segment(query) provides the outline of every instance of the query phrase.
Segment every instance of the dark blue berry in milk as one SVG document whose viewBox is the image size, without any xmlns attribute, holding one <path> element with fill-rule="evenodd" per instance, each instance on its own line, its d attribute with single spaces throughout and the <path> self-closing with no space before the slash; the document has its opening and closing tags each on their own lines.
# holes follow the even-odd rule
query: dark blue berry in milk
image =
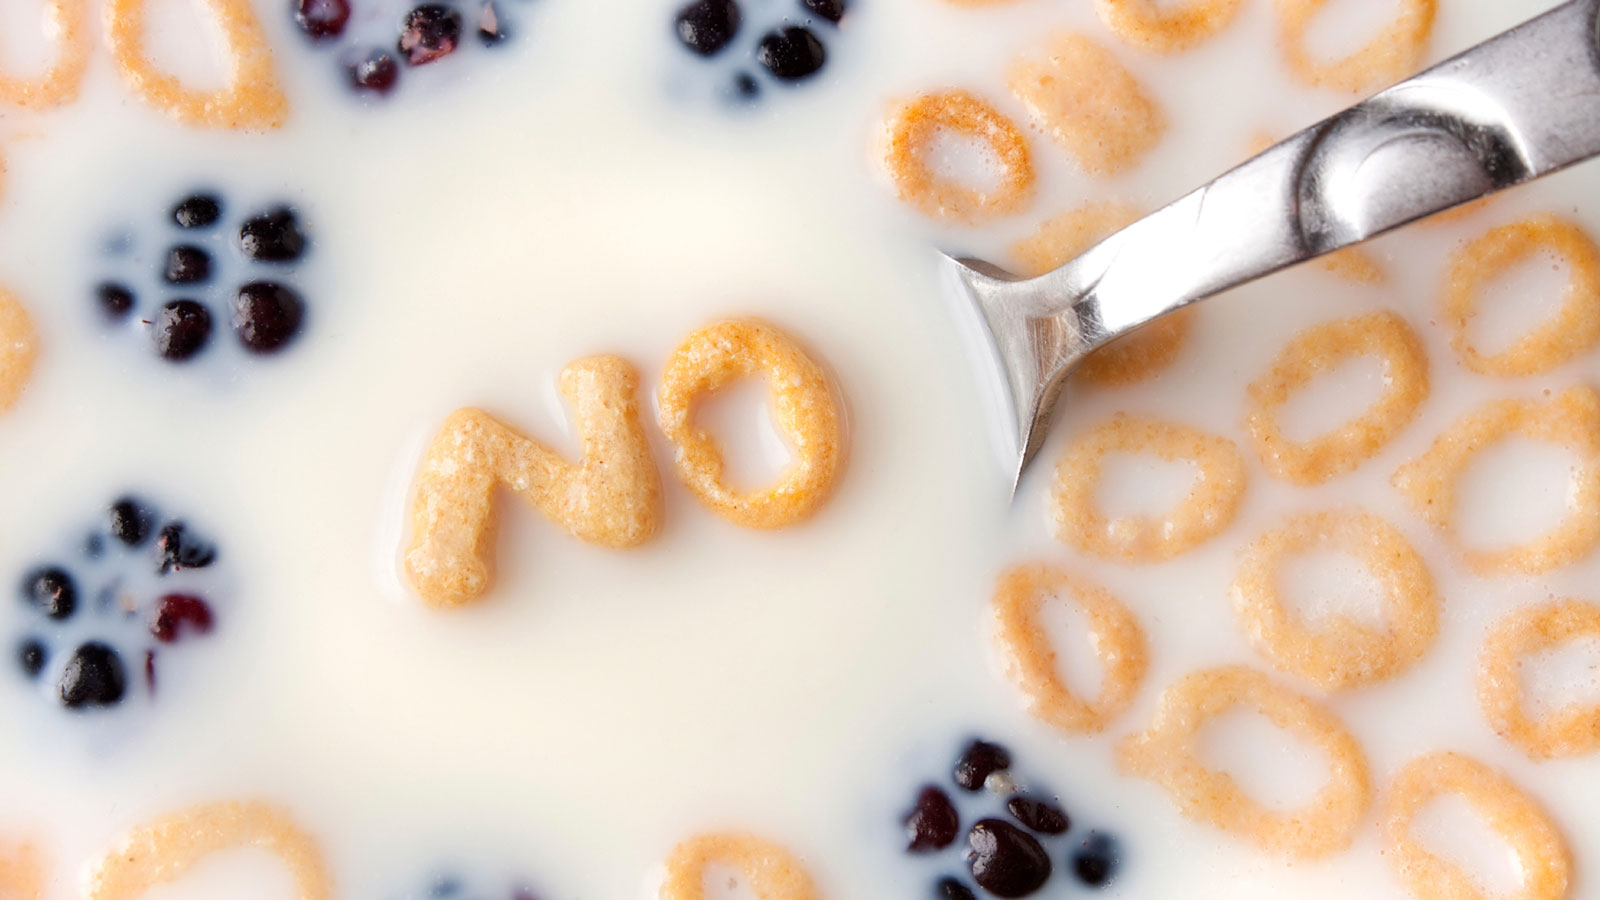
<svg viewBox="0 0 1600 900">
<path fill-rule="evenodd" d="M 976 895 L 965 883 L 955 877 L 943 877 L 936 883 L 933 897 L 937 900 L 977 900 Z"/>
<path fill-rule="evenodd" d="M 1057 835 L 1066 833 L 1070 827 L 1070 819 L 1061 807 L 1049 801 L 1018 794 L 1007 801 L 1007 811 L 1019 822 L 1031 831 L 1043 835 Z"/>
<path fill-rule="evenodd" d="M 274 353 L 288 345 L 298 333 L 304 313 L 304 304 L 293 290 L 279 283 L 267 281 L 257 281 L 241 286 L 234 298 L 231 310 L 233 329 L 243 347 L 253 353 Z"/>
<path fill-rule="evenodd" d="M 904 822 L 908 838 L 907 849 L 913 853 L 926 853 L 944 849 L 954 843 L 960 832 L 960 820 L 958 812 L 948 795 L 938 787 L 929 785 L 921 791 L 912 810 L 906 816 Z"/>
<path fill-rule="evenodd" d="M 77 589 L 70 573 L 57 566 L 48 566 L 30 572 L 24 579 L 23 594 L 33 607 L 49 619 L 60 621 L 70 618 L 77 609 Z"/>
<path fill-rule="evenodd" d="M 748 0 L 742 5 L 736 0 L 696 0 L 678 9 L 673 24 L 678 43 L 700 61 L 696 64 L 712 75 L 719 94 L 728 99 L 748 102 L 762 96 L 762 82 L 792 85 L 811 79 L 825 68 L 829 55 L 828 42 L 842 35 L 838 27 L 847 14 L 846 0 Z"/>
<path fill-rule="evenodd" d="M 239 248 L 248 259 L 263 262 L 279 263 L 297 261 L 305 253 L 306 239 L 295 212 L 286 207 L 278 207 L 250 216 L 239 228 Z"/>
<path fill-rule="evenodd" d="M 167 283 L 176 285 L 202 283 L 208 280 L 211 274 L 211 257 L 204 249 L 191 245 L 177 245 L 168 250 L 163 278 Z"/>
<path fill-rule="evenodd" d="M 826 61 L 826 48 L 816 34 L 807 27 L 790 25 L 779 28 L 762 36 L 757 46 L 756 61 L 778 79 L 784 81 L 798 81 L 812 76 L 821 70 Z"/>
<path fill-rule="evenodd" d="M 109 320 L 116 321 L 126 318 L 132 311 L 136 302 L 132 291 L 123 285 L 113 282 L 103 282 L 95 288 L 95 298 L 102 314 Z"/>
<path fill-rule="evenodd" d="M 304 33 L 314 40 L 318 41 L 336 39 L 343 33 L 351 15 L 351 8 L 348 0 L 296 0 L 294 16 L 296 23 Z"/>
<path fill-rule="evenodd" d="M 845 0 L 801 0 L 801 8 L 814 15 L 833 23 L 838 23 L 843 19 L 846 9 Z"/>
<path fill-rule="evenodd" d="M 394 57 L 386 51 L 375 48 L 356 54 L 347 67 L 352 86 L 359 90 L 381 95 L 389 93 L 398 84 L 400 68 Z"/>
<path fill-rule="evenodd" d="M 99 641 L 91 641 L 78 647 L 67 661 L 59 683 L 59 694 L 62 705 L 72 709 L 114 706 L 122 701 L 126 691 L 126 675 L 121 655 L 112 647 Z"/>
<path fill-rule="evenodd" d="M 205 349 L 210 337 L 212 326 L 210 311 L 196 300 L 178 299 L 167 303 L 157 311 L 154 319 L 151 323 L 151 335 L 156 352 L 164 359 L 174 362 L 189 360 Z"/>
<path fill-rule="evenodd" d="M 37 677 L 42 671 L 48 662 L 49 656 L 49 650 L 45 642 L 37 638 L 27 638 L 19 646 L 17 650 L 18 663 L 26 676 L 31 679 Z"/>
<path fill-rule="evenodd" d="M 1071 869 L 1080 882 L 1087 886 L 1097 888 L 1105 886 L 1114 878 L 1120 865 L 1119 848 L 1114 839 L 1102 833 L 1095 832 L 1091 834 L 1074 849 L 1070 857 Z"/>
<path fill-rule="evenodd" d="M 454 52 L 459 44 L 462 30 L 462 16 L 457 10 L 441 4 L 425 4 L 412 10 L 406 15 L 397 44 L 401 57 L 408 65 L 417 66 L 433 62 Z"/>
<path fill-rule="evenodd" d="M 1018 827 L 1000 819 L 983 819 L 974 825 L 968 835 L 969 846 L 968 865 L 974 880 L 987 892 L 1001 898 L 1021 898 L 1034 894 L 1049 880 L 1052 870 L 1050 858 L 1039 841 Z"/>
<path fill-rule="evenodd" d="M 1012 764 L 1011 753 L 1003 746 L 982 740 L 974 740 L 962 752 L 956 763 L 952 776 L 956 784 L 968 791 L 976 792 L 982 789 L 990 776 L 1008 770 Z"/>
<path fill-rule="evenodd" d="M 698 0 L 680 9 L 675 19 L 675 30 L 680 42 L 693 53 L 703 56 L 711 56 L 725 49 L 738 33 L 742 18 L 741 8 L 735 0 Z"/>
<path fill-rule="evenodd" d="M 181 229 L 200 229 L 207 228 L 217 223 L 222 214 L 221 200 L 218 196 L 208 193 L 196 193 L 184 198 L 174 205 L 171 214 L 172 221 Z"/>
<path fill-rule="evenodd" d="M 447 874 L 433 876 L 427 883 L 422 893 L 411 892 L 404 895 L 404 900 L 540 900 L 540 895 L 519 881 L 511 881 L 491 878 L 479 873 L 468 874 L 452 871 Z"/>
</svg>

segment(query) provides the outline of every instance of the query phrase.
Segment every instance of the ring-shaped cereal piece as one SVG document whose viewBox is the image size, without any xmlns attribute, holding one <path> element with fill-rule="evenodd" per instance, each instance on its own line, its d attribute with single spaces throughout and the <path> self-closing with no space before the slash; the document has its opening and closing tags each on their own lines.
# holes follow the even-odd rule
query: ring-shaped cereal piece
<svg viewBox="0 0 1600 900">
<path fill-rule="evenodd" d="M 1026 138 L 1013 122 L 982 99 L 966 91 L 956 90 L 920 96 L 899 106 L 888 118 L 884 165 L 900 199 L 929 216 L 974 224 L 1018 212 L 1026 207 L 1034 195 L 1036 177 Z M 975 187 L 959 179 L 940 174 L 926 155 L 940 134 L 956 135 L 980 142 L 986 149 L 997 174 L 997 186 L 991 190 Z"/>
<path fill-rule="evenodd" d="M 1278 669 L 1311 682 L 1325 690 L 1346 689 L 1385 681 L 1414 664 L 1430 648 L 1438 632 L 1439 600 L 1433 580 L 1421 558 L 1397 529 L 1377 516 L 1365 512 L 1337 511 L 1293 516 L 1286 525 L 1259 538 L 1248 547 L 1233 587 L 1233 604 L 1253 647 Z M 1382 604 L 1388 622 L 1379 629 L 1342 615 L 1314 628 L 1285 604 L 1280 575 L 1284 557 L 1327 549 L 1355 558 L 1382 586 Z"/>
<path fill-rule="evenodd" d="M 1518 611 L 1500 620 L 1492 629 L 1482 653 L 1478 678 L 1478 693 L 1483 712 L 1496 732 L 1535 759 L 1548 759 L 1591 754 L 1600 748 L 1600 706 L 1572 704 L 1538 718 L 1531 717 L 1526 707 L 1521 667 L 1523 658 L 1578 640 L 1600 638 L 1600 606 L 1571 599 L 1561 600 Z"/>
<path fill-rule="evenodd" d="M 227 802 L 187 809 L 136 828 L 102 858 L 89 880 L 88 900 L 136 900 L 157 885 L 177 881 L 198 862 L 214 853 L 237 848 L 255 848 L 268 852 L 280 861 L 294 880 L 296 900 L 329 900 L 332 895 L 331 881 L 317 842 L 277 808 L 259 802 Z"/>
<path fill-rule="evenodd" d="M 716 833 L 694 837 L 678 845 L 666 861 L 666 876 L 659 893 L 660 900 L 705 900 L 705 882 L 707 871 L 714 865 L 728 866 L 740 872 L 747 878 L 757 900 L 818 900 L 819 896 L 807 871 L 784 847 L 753 835 L 740 833 Z"/>
<path fill-rule="evenodd" d="M 1160 699 L 1154 721 L 1146 731 L 1125 740 L 1118 748 L 1118 762 L 1126 772 L 1150 779 L 1167 789 L 1186 817 L 1218 827 L 1254 843 L 1261 849 L 1293 858 L 1318 858 L 1348 847 L 1370 803 L 1372 791 L 1368 766 L 1359 745 L 1333 714 L 1312 701 L 1272 682 L 1267 676 L 1248 667 L 1230 666 L 1193 673 L 1177 681 Z M 1315 797 L 1299 809 L 1284 812 L 1269 809 L 1247 795 L 1229 774 L 1206 767 L 1199 758 L 1199 732 L 1209 720 L 1236 707 L 1252 708 L 1279 728 L 1323 750 L 1329 762 L 1328 778 Z"/>
<path fill-rule="evenodd" d="M 223 36 L 227 61 L 227 86 L 218 90 L 196 90 L 183 87 L 179 79 L 159 68 L 144 50 L 145 20 L 149 0 L 108 0 L 105 9 L 106 38 L 118 70 L 128 86 L 148 103 L 187 125 L 244 130 L 261 130 L 280 127 L 288 115 L 288 101 L 278 85 L 271 48 L 249 0 L 204 0 Z"/>
<path fill-rule="evenodd" d="M 1163 53 L 1173 53 L 1190 48 L 1214 36 L 1234 21 L 1242 5 L 1241 0 L 1182 0 L 1178 3 L 1159 3 L 1154 0 L 1098 0 L 1097 7 L 1101 20 L 1124 41 L 1147 50 Z"/>
<path fill-rule="evenodd" d="M 1559 900 L 1567 897 L 1571 878 L 1571 855 L 1564 838 L 1539 805 L 1498 772 L 1461 754 L 1435 753 L 1413 760 L 1396 777 L 1385 802 L 1381 823 L 1384 854 L 1415 897 L 1430 900 Z M 1482 889 L 1467 872 L 1430 852 L 1411 832 L 1411 822 L 1417 814 L 1439 796 L 1454 794 L 1468 802 L 1506 842 L 1519 861 L 1523 883 L 1514 893 L 1492 895 Z"/>
<path fill-rule="evenodd" d="M 666 437 L 675 445 L 677 468 L 684 483 L 709 508 L 730 521 L 748 528 L 773 529 L 796 523 L 813 514 L 831 495 L 843 462 L 842 420 L 825 372 L 793 339 L 768 324 L 747 320 L 720 322 L 692 333 L 668 361 L 659 394 L 659 423 Z M 724 482 L 724 458 L 711 434 L 693 423 L 698 399 L 739 378 L 760 374 L 767 376 L 775 421 L 792 445 L 795 460 L 773 487 L 748 493 L 735 491 Z"/>
<path fill-rule="evenodd" d="M 1437 0 L 1399 0 L 1400 12 L 1367 44 L 1345 58 L 1325 63 L 1314 60 L 1306 49 L 1307 32 L 1318 14 L 1331 0 L 1276 0 L 1280 44 L 1288 66 L 1295 77 L 1307 84 L 1356 92 L 1387 85 L 1415 72 L 1422 62 L 1436 17 Z"/>
<path fill-rule="evenodd" d="M 1389 311 L 1319 324 L 1298 333 L 1278 354 L 1267 373 L 1248 386 L 1247 426 L 1264 467 L 1277 477 L 1299 485 L 1319 484 L 1360 467 L 1413 421 L 1431 391 L 1426 356 L 1420 338 L 1402 318 Z M 1350 360 L 1369 355 L 1380 358 L 1384 366 L 1384 393 L 1367 411 L 1318 437 L 1302 442 L 1291 441 L 1282 431 L 1278 412 L 1298 390 Z"/>
<path fill-rule="evenodd" d="M 1174 423 L 1120 414 L 1073 440 L 1058 465 L 1052 496 L 1053 520 L 1057 537 L 1084 552 L 1103 558 L 1133 562 L 1152 562 L 1168 559 L 1193 548 L 1223 531 L 1234 519 L 1245 488 L 1245 465 L 1235 445 L 1227 439 Z M 1164 518 L 1142 516 L 1107 518 L 1096 497 L 1104 457 L 1113 453 L 1150 454 L 1168 462 L 1190 462 L 1198 469 L 1192 489 Z"/>
<path fill-rule="evenodd" d="M 1541 573 L 1575 562 L 1600 545 L 1600 501 L 1600 395 L 1588 387 L 1573 387 L 1546 401 L 1506 399 L 1491 402 L 1458 420 L 1420 457 L 1400 468 L 1392 481 L 1422 518 L 1443 531 L 1445 538 L 1455 545 L 1469 568 L 1480 576 L 1504 572 Z M 1514 434 L 1567 448 L 1577 458 L 1568 495 L 1568 514 L 1563 522 L 1544 534 L 1524 542 L 1496 548 L 1464 547 L 1455 526 L 1457 500 L 1456 483 L 1477 452 Z"/>
<path fill-rule="evenodd" d="M 43 74 L 32 78 L 17 78 L 0 75 L 0 100 L 23 108 L 40 109 L 67 104 L 77 98 L 88 64 L 91 42 L 87 25 L 88 14 L 86 0 L 48 0 L 48 23 L 57 51 L 55 60 Z"/>
<path fill-rule="evenodd" d="M 8 291 L 0 287 L 0 413 L 9 409 L 15 404 L 30 381 L 38 356 L 38 336 L 31 317 L 26 310 Z"/>
<path fill-rule="evenodd" d="M 1476 373 L 1515 377 L 1549 372 L 1600 342 L 1600 250 L 1579 225 L 1551 216 L 1541 216 L 1495 228 L 1464 246 L 1454 255 L 1444 294 L 1443 317 L 1453 346 L 1465 366 Z M 1560 309 L 1552 317 L 1527 332 L 1506 349 L 1492 355 L 1481 352 L 1468 337 L 1468 324 L 1478 311 L 1479 296 L 1484 286 L 1508 269 L 1542 251 L 1555 255 L 1567 263 L 1570 273 Z"/>
<path fill-rule="evenodd" d="M 1023 694 L 1032 715 L 1068 734 L 1098 734 L 1130 705 L 1146 674 L 1148 663 L 1145 636 L 1133 614 L 1110 593 L 1052 566 L 1023 564 L 1008 571 L 1001 578 L 993 600 L 994 632 L 1005 674 Z M 1080 698 L 1065 684 L 1057 669 L 1057 650 L 1040 620 L 1046 601 L 1053 596 L 1072 599 L 1086 613 L 1089 641 L 1104 670 L 1099 695 L 1092 699 Z"/>
<path fill-rule="evenodd" d="M 1157 100 L 1111 50 L 1083 34 L 1064 32 L 1051 36 L 1041 52 L 1020 55 L 1007 72 L 1007 85 L 1037 123 L 1088 173 L 1110 177 L 1134 167 L 1159 144 L 1168 127 L 1167 115 Z"/>
</svg>

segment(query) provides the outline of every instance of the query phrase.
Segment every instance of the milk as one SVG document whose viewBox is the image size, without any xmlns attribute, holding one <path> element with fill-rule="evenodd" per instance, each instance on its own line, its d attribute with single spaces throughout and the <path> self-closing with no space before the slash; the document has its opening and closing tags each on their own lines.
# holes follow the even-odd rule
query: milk
<svg viewBox="0 0 1600 900">
<path fill-rule="evenodd" d="M 976 366 L 934 267 L 934 247 L 995 258 L 1042 220 L 1089 199 L 1159 205 L 1242 159 L 1255 130 L 1286 134 L 1355 99 L 1291 85 L 1273 47 L 1270 4 L 1251 3 L 1227 34 L 1187 54 L 1157 58 L 1120 46 L 1085 5 L 1030 2 L 967 10 L 929 0 L 873 0 L 850 13 L 818 81 L 736 109 L 714 99 L 713 78 L 671 40 L 672 3 L 591 4 L 536 0 L 512 45 L 407 73 L 392 101 L 365 107 L 345 92 L 331 55 L 310 49 L 280 8 L 261 10 L 293 108 L 288 127 L 266 136 L 187 131 L 133 99 L 98 48 L 82 99 L 61 111 L 9 114 L 0 126 L 8 177 L 0 212 L 0 279 L 36 317 L 44 350 L 32 385 L 0 430 L 0 574 L 61 555 L 102 506 L 130 489 L 204 526 L 232 585 L 214 636 L 166 655 L 155 701 L 102 722 L 66 716 L 19 676 L 0 678 L 0 832 L 31 836 L 53 857 L 50 897 L 72 896 L 84 870 L 122 830 L 194 802 L 259 797 L 280 804 L 321 840 L 343 898 L 413 897 L 440 866 L 526 878 L 549 898 L 653 897 L 660 862 L 678 840 L 709 829 L 749 829 L 791 847 L 830 897 L 920 897 L 959 862 L 906 857 L 899 822 L 923 782 L 942 779 L 963 740 L 981 733 L 1013 748 L 1025 781 L 1060 795 L 1079 827 L 1111 830 L 1126 850 L 1109 898 L 1402 897 L 1369 819 L 1346 854 L 1291 866 L 1180 814 L 1161 788 L 1117 774 L 1113 742 L 1147 724 L 1161 690 L 1188 671 L 1229 662 L 1268 668 L 1246 645 L 1227 600 L 1239 547 L 1294 512 L 1355 504 L 1395 522 L 1427 559 L 1445 601 L 1439 641 L 1416 668 L 1392 682 L 1327 699 L 1365 749 L 1380 787 L 1414 755 L 1452 748 L 1501 768 L 1550 811 L 1579 857 L 1576 897 L 1593 895 L 1584 863 L 1600 839 L 1593 760 L 1532 763 L 1489 731 L 1471 685 L 1486 624 L 1551 594 L 1593 599 L 1600 557 L 1538 577 L 1474 578 L 1386 482 L 1457 417 L 1484 402 L 1596 379 L 1594 353 L 1548 376 L 1509 381 L 1467 375 L 1432 319 L 1449 251 L 1462 239 L 1529 212 L 1554 211 L 1600 227 L 1575 198 L 1593 196 L 1600 170 L 1584 167 L 1507 197 L 1462 223 L 1413 229 L 1373 245 L 1392 280 L 1365 288 L 1309 266 L 1206 303 L 1180 361 L 1152 381 L 1128 389 L 1069 389 L 1052 441 L 1010 504 Z M 481 604 L 451 613 L 425 609 L 399 579 L 409 485 L 425 442 L 452 409 L 474 404 L 571 455 L 577 443 L 553 379 L 573 358 L 614 351 L 638 364 L 651 399 L 667 356 L 689 330 L 726 315 L 761 315 L 796 335 L 829 367 L 848 406 L 850 456 L 836 495 L 812 521 L 774 534 L 743 531 L 702 508 L 675 479 L 670 448 L 650 429 L 668 493 L 660 537 L 630 552 L 586 547 L 514 500 L 503 499 L 498 585 Z M 1165 106 L 1173 130 L 1133 174 L 1106 183 L 1083 176 L 1043 134 L 1033 138 L 1042 194 L 1029 213 L 979 229 L 933 225 L 893 199 L 870 152 L 889 99 L 948 86 L 973 88 L 1024 124 L 1002 81 L 1007 62 L 1059 26 L 1105 40 Z M 307 331 L 283 357 L 256 363 L 235 353 L 176 368 L 100 324 L 88 291 L 111 271 L 102 238 L 130 221 L 158 252 L 165 209 L 195 187 L 222 189 L 236 212 L 277 199 L 297 205 L 315 244 L 296 282 L 308 302 Z M 1272 480 L 1244 442 L 1243 390 L 1300 327 L 1384 307 L 1399 310 L 1426 340 L 1435 387 L 1417 422 L 1355 473 L 1310 491 Z M 1064 440 L 1120 411 L 1166 416 L 1240 441 L 1251 479 L 1239 519 L 1222 536 L 1168 563 L 1134 568 L 1081 557 L 1049 535 L 1044 496 Z M 1018 561 L 1055 561 L 1112 590 L 1140 619 L 1151 643 L 1151 671 L 1133 707 L 1098 738 L 1066 738 L 1030 718 L 992 660 L 985 609 L 998 572 Z M 1318 771 L 1245 721 L 1245 738 L 1207 743 L 1217 762 L 1273 796 L 1301 796 Z M 159 898 L 288 896 L 289 883 L 266 861 L 243 852 L 217 857 Z M 1436 60 L 1554 4 L 1450 0 L 1441 12 L 1431 54 Z M 783 465 L 754 392 L 716 410 L 741 480 L 754 483 Z M 1478 846 L 1446 820 L 1440 842 Z M 1082 891 L 1060 875 L 1043 897 Z M 5 634 L 17 634 L 24 610 L 11 603 Z M 1516 499 L 1492 484 L 1477 496 Z"/>
</svg>

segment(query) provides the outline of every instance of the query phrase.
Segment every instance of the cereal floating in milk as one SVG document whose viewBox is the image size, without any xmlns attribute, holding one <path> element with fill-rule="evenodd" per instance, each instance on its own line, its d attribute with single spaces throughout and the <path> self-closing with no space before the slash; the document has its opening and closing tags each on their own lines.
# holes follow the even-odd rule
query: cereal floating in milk
<svg viewBox="0 0 1600 900">
<path fill-rule="evenodd" d="M 1330 0 L 1275 0 L 1280 47 L 1291 74 L 1306 84 L 1350 91 L 1375 90 L 1405 77 L 1420 68 L 1434 25 L 1439 0 L 1399 0 L 1395 17 L 1364 46 L 1346 57 L 1329 62 L 1322 61 L 1308 46 L 1308 35 Z"/>
<path fill-rule="evenodd" d="M 1176 4 L 1156 0 L 1098 0 L 1096 8 L 1101 18 L 1112 31 L 1129 43 L 1150 51 L 1170 53 L 1186 50 L 1207 40 L 1232 24 L 1242 5 L 1242 0 L 1182 0 Z"/>
<path fill-rule="evenodd" d="M 1029 55 L 1019 58 L 1009 70 L 1008 83 L 1015 96 L 1027 106 L 1036 121 L 1090 174 L 1111 176 L 1132 168 L 1159 143 L 1167 128 L 1167 116 L 1145 87 L 1104 46 L 1081 34 L 1065 33 L 1053 36 L 1042 51 L 1042 60 Z"/>
<path fill-rule="evenodd" d="M 1483 712 L 1496 732 L 1535 760 L 1587 755 L 1600 749 L 1600 708 L 1591 705 L 1567 704 L 1535 717 L 1530 710 L 1523 670 L 1524 660 L 1575 642 L 1600 638 L 1600 605 L 1565 598 L 1511 613 L 1496 623 L 1483 648 L 1478 675 L 1478 693 Z"/>
<path fill-rule="evenodd" d="M 1027 140 L 1014 123 L 983 99 L 963 90 L 924 95 L 903 103 L 894 110 L 886 125 L 885 168 L 900 198 L 928 216 L 975 224 L 1024 210 L 1034 197 L 1036 177 Z M 954 137 L 981 144 L 997 184 L 991 188 L 974 183 L 974 175 L 946 172 L 935 154 L 937 141 Z"/>
<path fill-rule="evenodd" d="M 661 900 L 707 900 L 706 875 L 711 866 L 726 866 L 737 872 L 739 878 L 747 880 L 753 895 L 760 900 L 817 900 L 821 897 L 804 865 L 781 845 L 748 833 L 714 833 L 692 837 L 675 847 L 666 862 L 666 877 L 659 894 Z"/>
</svg>

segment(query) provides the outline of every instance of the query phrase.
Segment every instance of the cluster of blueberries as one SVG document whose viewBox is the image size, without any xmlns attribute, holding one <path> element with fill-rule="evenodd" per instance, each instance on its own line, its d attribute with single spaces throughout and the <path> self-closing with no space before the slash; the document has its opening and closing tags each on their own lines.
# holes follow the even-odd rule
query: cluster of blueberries
<svg viewBox="0 0 1600 900">
<path fill-rule="evenodd" d="M 406 9 L 397 16 L 387 16 L 375 21 L 373 28 L 352 29 L 352 8 L 350 0 L 295 0 L 294 19 L 301 32 L 316 45 L 338 48 L 339 65 L 351 87 L 365 95 L 388 95 L 398 86 L 403 69 L 412 69 L 444 59 L 462 49 L 464 37 L 470 29 L 481 46 L 492 47 L 503 43 L 513 31 L 508 14 L 515 10 L 500 0 L 470 0 L 467 14 L 452 4 L 432 2 Z M 361 37 L 350 33 L 355 30 L 363 31 Z M 512 0 L 519 5 L 526 0 Z"/>
<path fill-rule="evenodd" d="M 811 78 L 821 71 L 828 59 L 823 35 L 839 26 L 846 13 L 845 0 L 798 0 L 798 8 L 806 21 L 798 23 L 786 17 L 760 32 L 748 46 L 748 56 L 771 77 L 782 83 L 795 83 Z M 674 21 L 677 38 L 686 49 L 700 57 L 709 58 L 723 55 L 745 32 L 745 12 L 736 0 L 696 0 L 679 10 Z M 749 99 L 760 95 L 760 83 L 752 72 L 741 69 L 735 74 L 733 87 L 736 95 Z"/>
<path fill-rule="evenodd" d="M 962 793 L 1003 798 L 1002 807 L 992 815 L 980 817 L 965 829 L 967 849 L 963 860 L 973 882 L 989 895 L 1002 898 L 1021 898 L 1033 895 L 1047 886 L 1055 870 L 1049 845 L 1068 845 L 1065 861 L 1069 870 L 1081 884 L 1095 889 L 1108 884 L 1117 872 L 1120 851 L 1114 838 L 1094 829 L 1078 840 L 1067 840 L 1073 823 L 1060 802 L 1027 792 L 1015 782 L 1011 753 L 1004 746 L 977 739 L 964 748 L 951 772 L 952 783 Z M 937 784 L 923 785 L 911 810 L 904 817 L 908 854 L 936 855 L 955 847 L 964 830 L 961 814 L 950 794 Z M 933 887 L 936 900 L 976 900 L 977 894 L 961 876 L 941 875 Z"/>
</svg>

